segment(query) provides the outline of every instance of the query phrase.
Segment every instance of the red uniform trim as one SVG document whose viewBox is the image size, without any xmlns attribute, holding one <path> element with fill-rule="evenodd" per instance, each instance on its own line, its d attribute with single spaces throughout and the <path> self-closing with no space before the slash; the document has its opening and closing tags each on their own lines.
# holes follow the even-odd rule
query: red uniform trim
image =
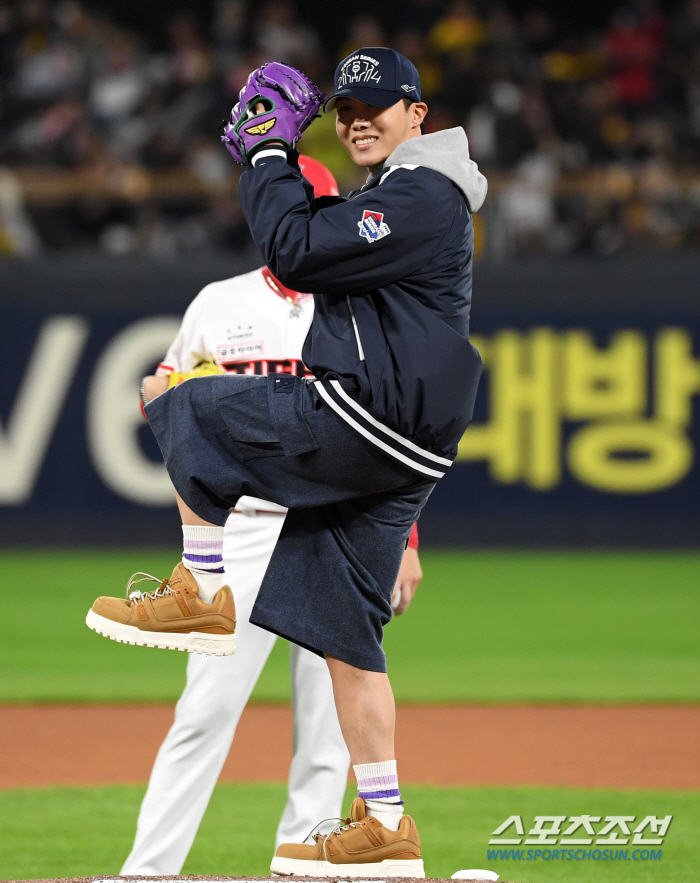
<svg viewBox="0 0 700 883">
<path fill-rule="evenodd" d="M 419 546 L 419 538 L 418 534 L 417 523 L 414 523 L 409 538 L 408 543 L 408 547 L 412 548 L 417 550 Z"/>
<path fill-rule="evenodd" d="M 262 275 L 270 289 L 281 298 L 293 304 L 297 304 L 311 297 L 311 294 L 295 291 L 283 285 L 271 272 L 268 267 L 262 267 Z"/>
</svg>

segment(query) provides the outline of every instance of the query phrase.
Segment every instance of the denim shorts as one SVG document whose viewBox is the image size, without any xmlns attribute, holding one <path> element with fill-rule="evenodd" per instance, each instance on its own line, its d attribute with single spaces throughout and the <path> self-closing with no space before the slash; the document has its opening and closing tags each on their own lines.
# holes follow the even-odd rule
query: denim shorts
<svg viewBox="0 0 700 883">
<path fill-rule="evenodd" d="M 191 509 L 208 522 L 223 525 L 240 496 L 248 495 L 273 501 L 289 509 L 251 616 L 251 622 L 319 654 L 328 655 L 365 670 L 387 671 L 382 644 L 383 628 L 392 616 L 390 600 L 410 530 L 435 484 L 401 465 L 362 438 L 325 404 L 310 382 L 290 375 L 224 375 L 193 379 L 168 391 L 147 405 L 146 412 L 176 490 Z M 235 573 L 230 580 L 235 598 Z"/>
</svg>

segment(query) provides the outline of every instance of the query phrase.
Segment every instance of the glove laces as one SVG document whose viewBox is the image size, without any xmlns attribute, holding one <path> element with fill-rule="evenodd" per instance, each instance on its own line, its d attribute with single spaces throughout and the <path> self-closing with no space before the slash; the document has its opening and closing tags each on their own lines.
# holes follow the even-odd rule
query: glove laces
<svg viewBox="0 0 700 883">
<path fill-rule="evenodd" d="M 131 576 L 127 584 L 126 591 L 126 595 L 127 599 L 137 602 L 141 602 L 147 599 L 155 600 L 164 596 L 177 594 L 169 586 L 167 578 L 161 580 L 149 574 L 142 572 L 137 572 Z M 136 589 L 131 591 L 133 585 L 138 583 L 152 581 L 159 583 L 159 588 L 150 592 L 145 592 Z"/>
</svg>

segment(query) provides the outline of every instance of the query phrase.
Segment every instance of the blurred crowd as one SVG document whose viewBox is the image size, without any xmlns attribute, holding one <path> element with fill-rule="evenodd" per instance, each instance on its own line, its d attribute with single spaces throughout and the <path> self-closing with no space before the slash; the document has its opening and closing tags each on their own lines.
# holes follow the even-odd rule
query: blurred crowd
<svg viewBox="0 0 700 883">
<path fill-rule="evenodd" d="M 609 255 L 634 250 L 700 248 L 700 0 L 688 0 L 668 14 L 650 0 L 611 5 L 610 21 L 601 30 L 576 33 L 537 7 L 516 18 L 506 2 L 404 0 L 400 22 L 384 20 L 380 3 L 376 15 L 333 10 L 346 36 L 337 46 L 301 1 L 271 0 L 256 5 L 238 0 L 218 0 L 207 17 L 179 14 L 164 22 L 162 35 L 142 34 L 106 13 L 72 0 L 0 1 L 0 255 L 62 250 L 165 255 L 252 247 L 235 195 L 238 170 L 218 141 L 216 127 L 233 104 L 250 70 L 267 60 L 283 60 L 301 68 L 329 92 L 336 61 L 362 45 L 391 45 L 412 59 L 421 73 L 429 132 L 459 124 L 467 130 L 472 154 L 490 179 L 491 191 L 477 228 L 480 252 L 496 256 L 536 252 Z M 362 182 L 336 141 L 332 114 L 313 124 L 300 146 L 330 165 L 345 191 Z"/>
</svg>

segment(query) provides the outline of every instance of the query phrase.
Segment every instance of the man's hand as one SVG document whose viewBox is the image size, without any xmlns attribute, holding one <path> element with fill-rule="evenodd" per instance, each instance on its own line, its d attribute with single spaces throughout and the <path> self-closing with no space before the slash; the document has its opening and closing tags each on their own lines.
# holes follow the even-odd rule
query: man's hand
<svg viewBox="0 0 700 883">
<path fill-rule="evenodd" d="M 422 571 L 417 550 L 409 547 L 405 550 L 395 589 L 392 596 L 392 605 L 395 614 L 399 615 L 405 612 L 410 604 L 423 577 Z"/>
<path fill-rule="evenodd" d="M 145 399 L 149 402 L 164 392 L 168 389 L 168 375 L 152 375 L 144 378 L 143 391 Z"/>
</svg>

